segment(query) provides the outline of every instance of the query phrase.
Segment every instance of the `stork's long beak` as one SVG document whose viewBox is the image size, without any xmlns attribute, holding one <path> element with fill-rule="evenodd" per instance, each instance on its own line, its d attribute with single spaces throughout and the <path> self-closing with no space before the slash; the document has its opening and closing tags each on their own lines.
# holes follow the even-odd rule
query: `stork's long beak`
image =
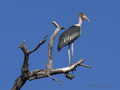
<svg viewBox="0 0 120 90">
<path fill-rule="evenodd" d="M 83 15 L 82 18 L 83 19 L 88 21 L 89 22 L 90 22 L 88 18 L 86 17 L 88 16 Z"/>
</svg>

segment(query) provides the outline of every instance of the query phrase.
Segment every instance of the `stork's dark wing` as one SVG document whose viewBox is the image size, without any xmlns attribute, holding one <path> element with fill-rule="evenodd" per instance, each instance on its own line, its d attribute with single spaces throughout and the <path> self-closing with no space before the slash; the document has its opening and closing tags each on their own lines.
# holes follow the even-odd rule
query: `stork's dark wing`
<svg viewBox="0 0 120 90">
<path fill-rule="evenodd" d="M 62 48 L 63 47 L 71 43 L 79 37 L 81 30 L 80 26 L 72 26 L 69 28 L 61 34 L 59 39 L 58 46 L 58 50 L 59 52 Z"/>
</svg>

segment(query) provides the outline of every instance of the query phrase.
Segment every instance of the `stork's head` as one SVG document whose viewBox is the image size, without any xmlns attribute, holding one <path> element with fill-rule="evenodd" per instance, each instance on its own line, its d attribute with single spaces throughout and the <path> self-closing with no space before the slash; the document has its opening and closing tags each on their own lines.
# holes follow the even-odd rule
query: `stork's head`
<svg viewBox="0 0 120 90">
<path fill-rule="evenodd" d="M 90 22 L 86 15 L 82 12 L 80 12 L 79 14 L 79 18 L 80 17 L 84 20 L 88 20 L 86 21 Z"/>
</svg>

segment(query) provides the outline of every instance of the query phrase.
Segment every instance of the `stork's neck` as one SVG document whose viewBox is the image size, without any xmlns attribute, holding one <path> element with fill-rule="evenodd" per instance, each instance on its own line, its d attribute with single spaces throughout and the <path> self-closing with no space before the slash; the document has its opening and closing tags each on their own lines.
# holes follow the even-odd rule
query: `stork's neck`
<svg viewBox="0 0 120 90">
<path fill-rule="evenodd" d="M 80 15 L 79 18 L 79 23 L 77 24 L 74 25 L 76 26 L 81 26 L 82 24 L 82 19 Z"/>
<path fill-rule="evenodd" d="M 79 17 L 79 23 L 78 23 L 81 27 L 82 23 L 82 19 L 83 18 Z"/>
</svg>

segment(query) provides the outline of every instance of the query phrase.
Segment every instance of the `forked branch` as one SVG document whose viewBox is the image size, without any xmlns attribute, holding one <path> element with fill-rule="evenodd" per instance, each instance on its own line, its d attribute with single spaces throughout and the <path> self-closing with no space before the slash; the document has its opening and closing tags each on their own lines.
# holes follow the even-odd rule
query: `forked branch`
<svg viewBox="0 0 120 90">
<path fill-rule="evenodd" d="M 52 55 L 53 41 L 55 38 L 58 32 L 62 29 L 64 29 L 64 27 L 60 27 L 56 22 L 52 22 L 56 27 L 56 29 L 51 38 L 50 37 L 49 46 L 49 57 L 48 62 L 46 66 L 46 69 L 42 70 L 37 70 L 29 71 L 28 66 L 29 66 L 28 62 L 29 56 L 32 52 L 36 51 L 46 40 L 45 38 L 49 35 L 46 35 L 41 41 L 34 49 L 29 51 L 29 49 L 28 51 L 25 45 L 25 41 L 23 41 L 23 43 L 17 48 L 21 48 L 25 56 L 24 59 L 23 65 L 21 69 L 21 76 L 18 77 L 15 81 L 15 83 L 13 87 L 12 86 L 12 90 L 20 90 L 22 86 L 26 83 L 27 80 L 31 80 L 29 81 L 42 78 L 47 77 L 49 77 L 53 79 L 54 80 L 55 80 L 61 85 L 60 81 L 62 80 L 58 80 L 51 76 L 52 75 L 61 74 L 65 74 L 66 78 L 68 78 L 72 80 L 74 77 L 74 76 L 69 74 L 69 72 L 74 71 L 75 71 L 78 66 L 83 66 L 88 68 L 92 68 L 93 67 L 86 65 L 80 63 L 82 63 L 85 61 L 82 59 L 77 62 L 74 64 L 73 65 L 61 68 L 55 69 L 52 68 L 53 64 L 52 57 Z"/>
<path fill-rule="evenodd" d="M 23 42 L 18 48 L 21 48 L 24 54 L 24 60 L 21 70 L 21 76 L 20 76 L 15 80 L 15 84 L 13 85 L 12 90 L 20 90 L 21 88 L 29 78 L 28 74 L 29 70 L 28 68 L 29 66 L 28 62 L 29 56 L 29 54 L 37 50 L 40 46 L 41 45 L 47 40 L 45 38 L 49 35 L 46 35 L 41 41 L 36 48 L 30 51 L 28 51 L 25 45 L 25 39 Z"/>
</svg>

